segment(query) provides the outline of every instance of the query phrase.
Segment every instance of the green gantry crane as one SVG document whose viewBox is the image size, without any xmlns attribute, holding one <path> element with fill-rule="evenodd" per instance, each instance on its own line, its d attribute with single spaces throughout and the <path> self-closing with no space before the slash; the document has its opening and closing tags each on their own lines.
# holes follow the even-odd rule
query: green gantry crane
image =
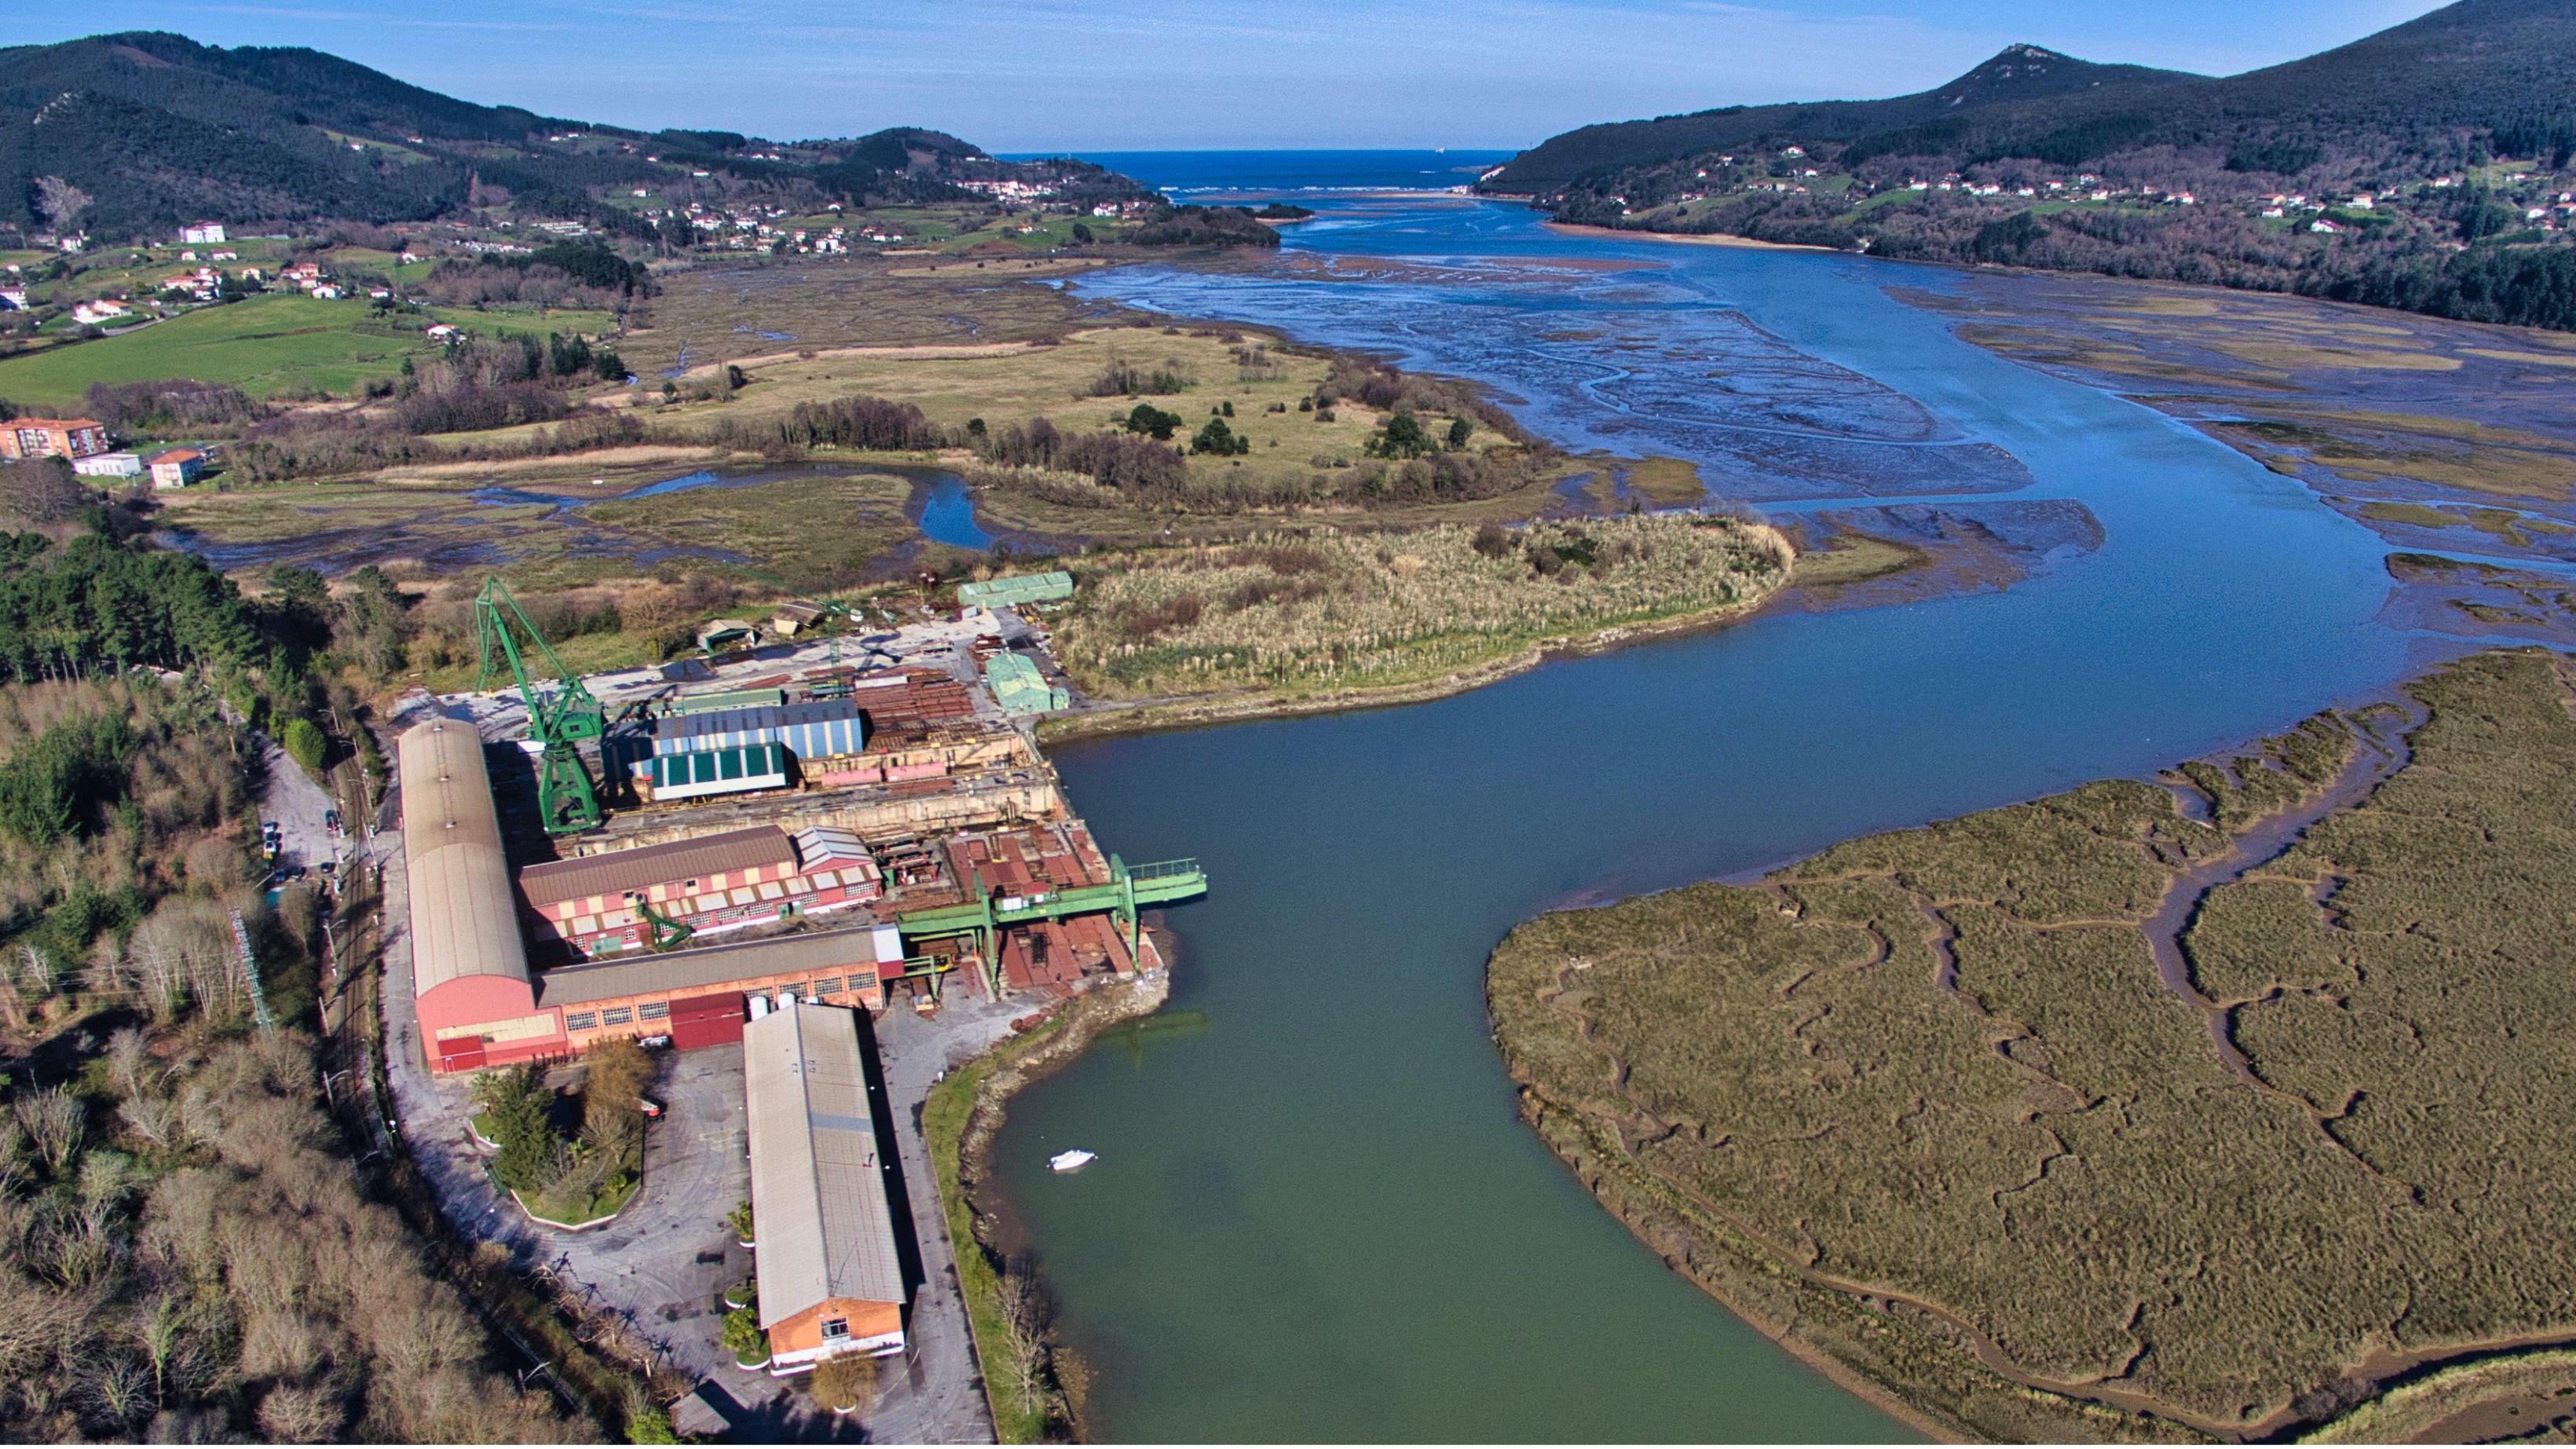
<svg viewBox="0 0 2576 1449">
<path fill-rule="evenodd" d="M 577 749 L 578 741 L 600 739 L 605 732 L 604 707 L 583 687 L 578 675 L 566 668 L 496 575 L 489 578 L 474 602 L 482 666 L 476 689 L 481 690 L 492 676 L 496 649 L 505 658 L 529 712 L 528 736 L 542 743 L 539 765 L 539 800 L 544 829 L 550 834 L 570 834 L 596 829 L 603 820 L 598 794 Z M 531 673 L 517 636 L 523 631 L 560 682 L 557 687 L 542 690 Z"/>
<path fill-rule="evenodd" d="M 905 939 L 964 935 L 972 940 L 999 993 L 1000 963 L 993 943 L 1000 928 L 1033 921 L 1063 918 L 1107 910 L 1122 928 L 1131 959 L 1137 954 L 1138 910 L 1203 895 L 1208 882 L 1196 859 L 1182 859 L 1129 868 L 1114 854 L 1110 857 L 1111 879 L 1103 884 L 1053 889 L 1044 895 L 1005 897 L 994 894 L 958 905 L 900 914 L 896 921 Z"/>
</svg>

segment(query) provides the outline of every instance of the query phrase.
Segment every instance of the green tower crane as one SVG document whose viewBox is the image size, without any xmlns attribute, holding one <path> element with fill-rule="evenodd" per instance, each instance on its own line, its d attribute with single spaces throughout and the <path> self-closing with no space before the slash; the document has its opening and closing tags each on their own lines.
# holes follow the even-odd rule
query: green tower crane
<svg viewBox="0 0 2576 1449">
<path fill-rule="evenodd" d="M 539 795 L 543 826 L 549 834 L 571 834 L 598 828 L 603 819 L 597 793 L 577 748 L 578 741 L 598 739 L 604 734 L 604 709 L 556 655 L 496 574 L 489 578 L 474 602 L 482 666 L 477 691 L 491 679 L 496 649 L 505 658 L 529 712 L 529 737 L 540 742 Z M 517 637 L 523 631 L 560 682 L 558 687 L 542 690 L 531 673 Z"/>
</svg>

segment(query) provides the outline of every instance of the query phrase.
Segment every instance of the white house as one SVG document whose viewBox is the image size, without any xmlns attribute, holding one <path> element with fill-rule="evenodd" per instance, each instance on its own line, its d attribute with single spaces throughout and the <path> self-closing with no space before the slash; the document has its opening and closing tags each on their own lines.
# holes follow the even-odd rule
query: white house
<svg viewBox="0 0 2576 1449">
<path fill-rule="evenodd" d="M 201 222 L 181 228 L 180 242 L 190 245 L 223 243 L 228 239 L 224 225 L 210 222 Z"/>
<path fill-rule="evenodd" d="M 88 476 L 115 477 L 133 477 L 143 473 L 143 464 L 138 455 L 130 452 L 109 452 L 90 455 L 73 460 L 74 473 Z"/>
<path fill-rule="evenodd" d="M 76 304 L 73 314 L 75 322 L 85 325 L 93 325 L 129 315 L 132 309 L 124 303 L 103 299 Z"/>
</svg>

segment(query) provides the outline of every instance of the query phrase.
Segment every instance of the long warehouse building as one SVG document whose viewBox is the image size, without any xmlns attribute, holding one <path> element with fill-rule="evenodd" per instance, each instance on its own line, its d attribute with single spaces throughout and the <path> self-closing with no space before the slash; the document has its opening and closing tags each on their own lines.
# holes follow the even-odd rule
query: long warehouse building
<svg viewBox="0 0 2576 1449">
<path fill-rule="evenodd" d="M 421 1040 L 435 1066 L 449 1053 L 448 1042 L 471 1042 L 475 1066 L 536 1056 L 564 1042 L 558 1017 L 537 1007 L 480 737 L 470 722 L 441 717 L 416 726 L 401 736 L 398 748 L 414 981 Z"/>
<path fill-rule="evenodd" d="M 849 1011 L 789 1001 L 746 1027 L 743 1044 L 759 1320 L 771 1343 L 771 1373 L 787 1376 L 844 1353 L 892 1355 L 904 1348 L 907 1285 L 893 1230 L 886 1182 L 900 1167 L 878 1141 L 855 1018 Z"/>
</svg>

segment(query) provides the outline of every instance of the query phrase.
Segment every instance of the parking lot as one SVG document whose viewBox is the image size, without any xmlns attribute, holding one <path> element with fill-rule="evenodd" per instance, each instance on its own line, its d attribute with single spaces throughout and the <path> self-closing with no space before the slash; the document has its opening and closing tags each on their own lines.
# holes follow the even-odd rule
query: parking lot
<svg viewBox="0 0 2576 1449">
<path fill-rule="evenodd" d="M 580 1283 L 588 1296 L 612 1308 L 676 1366 L 700 1378 L 717 1378 L 742 1398 L 760 1397 L 766 1375 L 744 1374 L 719 1342 L 722 1289 L 752 1274 L 752 1253 L 739 1247 L 724 1218 L 749 1192 L 740 1051 L 716 1048 L 663 1055 L 656 1091 L 666 1110 L 647 1130 L 644 1178 L 635 1196 L 612 1224 L 582 1232 L 538 1231 L 549 1268 Z"/>
</svg>

